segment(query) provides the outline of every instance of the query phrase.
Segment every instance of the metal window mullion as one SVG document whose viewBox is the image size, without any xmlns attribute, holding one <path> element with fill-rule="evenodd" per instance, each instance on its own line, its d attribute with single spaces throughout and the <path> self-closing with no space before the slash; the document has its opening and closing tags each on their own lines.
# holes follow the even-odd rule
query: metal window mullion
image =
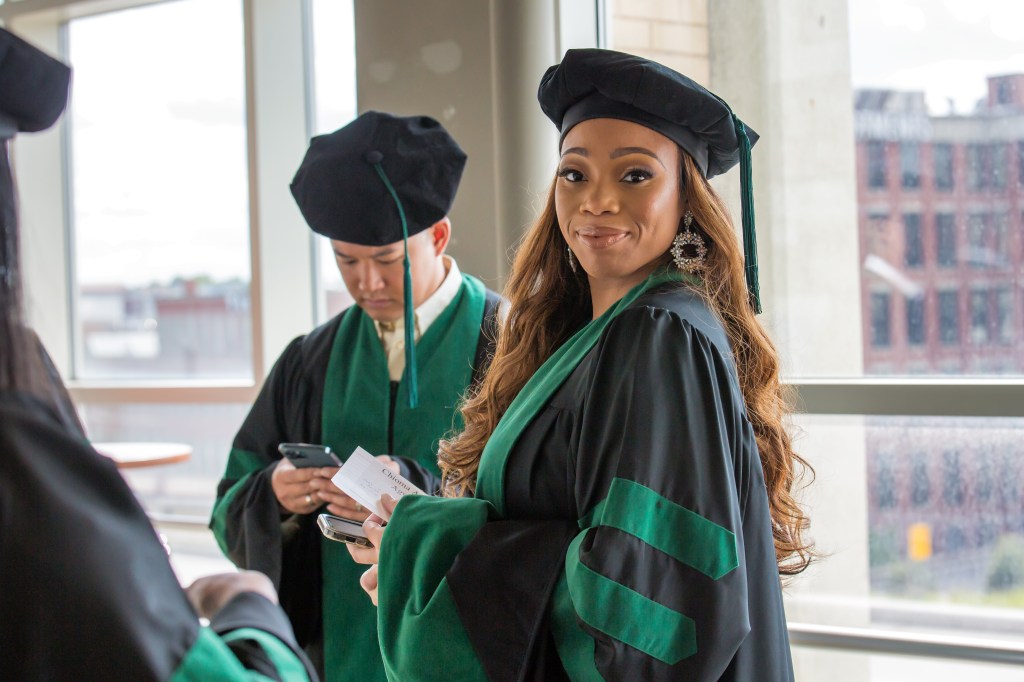
<svg viewBox="0 0 1024 682">
<path fill-rule="evenodd" d="M 797 393 L 797 408 L 800 413 L 825 415 L 832 414 L 890 416 L 1020 417 L 1024 417 L 1024 379 L 984 379 L 943 380 L 894 378 L 890 379 L 838 380 L 792 380 L 787 382 Z"/>
<path fill-rule="evenodd" d="M 810 647 L 893 655 L 908 655 L 924 657 L 1019 665 L 1024 665 L 1024 644 L 1012 641 L 927 633 L 892 631 L 870 628 L 843 627 L 790 622 L 788 626 L 791 645 L 798 647 Z"/>
</svg>

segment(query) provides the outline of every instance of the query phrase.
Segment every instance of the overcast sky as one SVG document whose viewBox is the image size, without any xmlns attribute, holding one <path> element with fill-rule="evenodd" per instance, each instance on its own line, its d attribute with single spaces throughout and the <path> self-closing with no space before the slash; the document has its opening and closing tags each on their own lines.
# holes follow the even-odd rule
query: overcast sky
<svg viewBox="0 0 1024 682">
<path fill-rule="evenodd" d="M 69 33 L 70 58 L 76 70 L 71 107 L 75 235 L 78 282 L 135 285 L 169 281 L 176 276 L 249 277 L 248 220 L 241 0 L 179 0 L 73 21 Z M 947 113 L 950 99 L 958 112 L 967 113 L 986 92 L 985 76 L 1024 71 L 1024 0 L 850 0 L 852 75 L 854 86 L 925 90 L 934 113 Z M 354 114 L 354 66 L 351 0 L 313 0 L 318 132 L 327 132 L 345 124 Z M 326 279 L 335 279 L 330 258 L 322 259 Z"/>
<path fill-rule="evenodd" d="M 925 91 L 933 114 L 949 113 L 951 99 L 957 113 L 969 113 L 987 92 L 986 76 L 1024 72 L 1024 0 L 850 0 L 852 79 L 855 87 L 875 87 Z"/>
</svg>

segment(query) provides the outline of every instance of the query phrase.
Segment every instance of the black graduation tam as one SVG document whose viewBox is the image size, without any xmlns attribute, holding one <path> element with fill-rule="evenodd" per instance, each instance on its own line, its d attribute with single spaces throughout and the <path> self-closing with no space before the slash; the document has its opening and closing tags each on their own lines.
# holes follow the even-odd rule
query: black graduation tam
<svg viewBox="0 0 1024 682">
<path fill-rule="evenodd" d="M 427 116 L 399 117 L 370 110 L 335 132 L 314 138 L 291 184 L 291 191 L 306 221 L 314 231 L 329 238 L 367 246 L 380 246 L 403 240 L 403 229 L 399 206 L 389 189 L 394 189 L 405 215 L 409 237 L 426 229 L 447 215 L 452 205 L 467 158 L 464 152 L 437 120 Z"/>
<path fill-rule="evenodd" d="M 0 28 L 0 138 L 10 138 L 17 132 L 34 132 L 43 130 L 54 124 L 64 110 L 67 101 L 70 78 L 70 68 L 6 30 Z"/>
<path fill-rule="evenodd" d="M 567 51 L 561 63 L 548 69 L 540 84 L 538 95 L 542 110 L 558 126 L 562 140 L 571 128 L 582 121 L 595 118 L 616 118 L 635 122 L 655 130 L 676 142 L 691 155 L 708 178 L 724 173 L 740 161 L 740 143 L 731 110 L 725 102 L 691 79 L 661 64 L 633 55 L 602 49 L 575 49 Z M 752 146 L 759 136 L 742 123 Z"/>
<path fill-rule="evenodd" d="M 538 99 L 544 112 L 560 131 L 560 142 L 574 126 L 583 121 L 598 118 L 622 119 L 643 125 L 671 139 L 692 156 L 707 178 L 722 174 L 739 163 L 741 167 L 741 187 L 743 202 L 743 226 L 747 284 L 754 309 L 760 313 L 758 286 L 750 158 L 750 150 L 758 138 L 757 134 L 738 118 L 723 100 L 691 79 L 665 66 L 641 57 L 609 50 L 587 48 L 568 50 L 561 63 L 550 67 L 542 78 L 538 91 Z"/>
</svg>

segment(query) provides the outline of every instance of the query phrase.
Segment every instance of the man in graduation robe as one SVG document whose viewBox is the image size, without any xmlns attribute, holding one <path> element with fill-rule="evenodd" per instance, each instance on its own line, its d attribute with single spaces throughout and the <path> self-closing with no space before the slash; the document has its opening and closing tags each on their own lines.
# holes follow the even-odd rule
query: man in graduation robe
<svg viewBox="0 0 1024 682">
<path fill-rule="evenodd" d="M 325 443 L 343 459 L 358 446 L 378 455 L 395 455 L 392 466 L 427 491 L 435 487 L 437 441 L 460 424 L 457 406 L 492 354 L 498 297 L 474 277 L 461 273 L 455 260 L 444 254 L 452 227 L 447 217 L 467 157 L 439 123 L 427 116 L 401 117 L 370 111 L 335 133 L 314 138 L 290 188 L 311 229 L 330 238 L 342 277 L 356 304 L 310 333 L 294 340 L 277 361 L 234 441 L 210 524 L 224 552 L 240 567 L 261 570 L 273 578 L 300 641 L 327 680 L 385 680 L 377 638 L 376 611 L 358 585 L 361 571 L 341 544 L 323 538 L 315 525 L 317 512 L 326 511 L 361 521 L 368 513 L 329 482 L 335 469 L 296 469 L 277 453 L 280 442 Z"/>
</svg>

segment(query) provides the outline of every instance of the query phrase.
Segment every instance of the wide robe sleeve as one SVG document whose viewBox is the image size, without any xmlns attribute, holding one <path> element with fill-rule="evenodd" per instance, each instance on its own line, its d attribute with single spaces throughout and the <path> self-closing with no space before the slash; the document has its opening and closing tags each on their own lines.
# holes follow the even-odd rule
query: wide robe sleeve
<svg viewBox="0 0 1024 682">
<path fill-rule="evenodd" d="M 320 442 L 320 400 L 316 393 L 315 376 L 305 365 L 303 345 L 309 337 L 300 337 L 291 342 L 273 367 L 233 442 L 224 476 L 219 484 L 210 526 L 223 552 L 239 567 L 263 572 L 270 577 L 279 591 L 281 603 L 292 619 L 299 641 L 304 644 L 316 638 L 320 622 L 320 577 L 321 569 L 319 533 L 315 531 L 315 515 L 283 515 L 271 486 L 271 476 L 281 456 L 276 448 L 283 442 Z"/>
<path fill-rule="evenodd" d="M 673 312 L 661 308 L 639 307 L 625 311 L 610 327 L 597 348 L 585 404 L 579 415 L 575 492 L 582 530 L 568 546 L 563 577 L 555 591 L 552 627 L 563 663 L 574 678 L 639 679 L 719 680 L 724 677 L 750 630 L 748 569 L 745 550 L 744 507 L 750 485 L 761 487 L 764 510 L 754 531 L 761 546 L 772 540 L 758 454 L 728 350 Z M 772 552 L 769 585 L 754 585 L 754 589 L 779 589 Z M 771 674 L 756 679 L 776 680 Z"/>
<path fill-rule="evenodd" d="M 0 579 L 5 587 L 0 593 L 0 680 L 33 680 L 127 679 L 136 680 L 305 680 L 316 679 L 281 610 L 262 597 L 251 593 L 236 596 L 206 627 L 201 627 L 168 562 L 167 555 L 147 517 L 111 461 L 92 450 L 76 433 L 68 432 L 44 403 L 24 395 L 0 395 Z"/>
<path fill-rule="evenodd" d="M 419 511 L 446 501 L 402 500 L 381 548 L 380 624 L 393 626 L 394 642 L 381 641 L 386 661 L 399 663 L 400 634 L 424 626 L 441 629 L 447 617 L 437 606 L 448 603 L 481 668 L 480 679 L 545 679 L 544 640 L 553 639 L 563 669 L 573 680 L 788 680 L 792 678 L 770 522 L 759 457 L 725 338 L 719 326 L 698 325 L 665 308 L 640 306 L 625 310 L 605 331 L 587 368 L 585 397 L 575 415 L 570 446 L 576 456 L 570 484 L 578 519 L 571 529 L 556 521 L 499 521 L 492 508 L 477 512 L 475 533 L 461 532 L 472 539 L 457 552 L 449 546 L 446 559 L 433 553 L 431 535 L 440 524 L 474 524 L 466 513 L 446 519 Z M 417 561 L 432 563 L 433 571 L 399 574 Z M 751 637 L 751 614 L 758 616 L 758 631 Z M 503 646 L 489 645 L 500 631 Z"/>
</svg>

